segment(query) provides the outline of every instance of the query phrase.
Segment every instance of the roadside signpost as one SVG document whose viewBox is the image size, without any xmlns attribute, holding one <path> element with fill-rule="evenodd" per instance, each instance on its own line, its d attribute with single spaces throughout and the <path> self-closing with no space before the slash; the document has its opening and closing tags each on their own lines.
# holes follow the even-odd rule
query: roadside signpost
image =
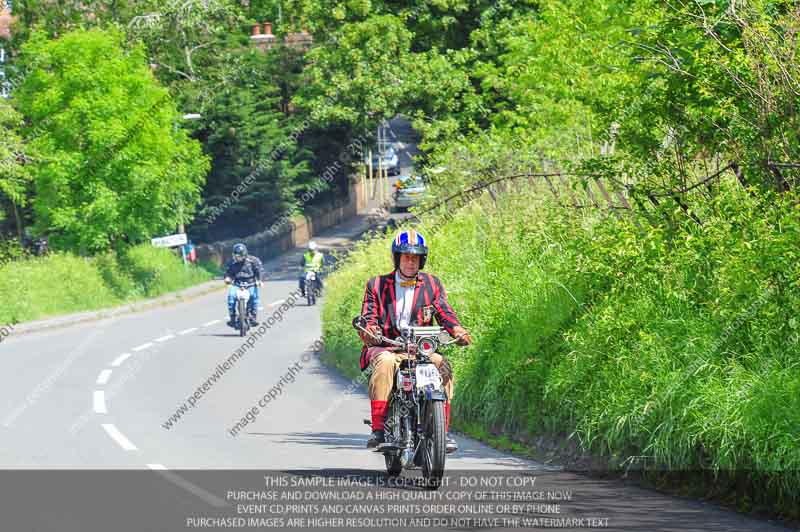
<svg viewBox="0 0 800 532">
<path fill-rule="evenodd" d="M 181 246 L 189 242 L 186 233 L 177 234 L 161 237 L 151 239 L 152 245 L 156 247 L 174 247 Z"/>
<path fill-rule="evenodd" d="M 181 246 L 181 254 L 185 266 L 187 261 L 186 256 L 186 248 L 183 246 L 188 243 L 187 233 L 179 233 L 163 237 L 152 238 L 151 241 L 153 246 L 158 247 L 167 247 L 171 248 Z"/>
</svg>

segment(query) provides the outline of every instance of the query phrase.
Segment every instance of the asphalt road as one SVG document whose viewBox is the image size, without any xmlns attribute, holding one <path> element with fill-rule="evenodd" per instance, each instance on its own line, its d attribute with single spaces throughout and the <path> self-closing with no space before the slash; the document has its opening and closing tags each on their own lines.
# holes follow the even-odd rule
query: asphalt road
<svg viewBox="0 0 800 532">
<path fill-rule="evenodd" d="M 320 306 L 308 307 L 304 299 L 291 306 L 299 272 L 299 251 L 266 263 L 268 278 L 261 290 L 261 320 L 274 316 L 274 324 L 259 337 L 251 339 L 252 347 L 220 372 L 216 367 L 230 358 L 246 341 L 224 323 L 227 317 L 224 285 L 216 292 L 186 303 L 50 331 L 10 338 L 2 343 L 3 385 L 0 389 L 0 468 L 141 468 L 153 463 L 172 469 L 203 468 L 284 468 L 341 466 L 350 468 L 381 464 L 381 460 L 363 450 L 368 428 L 361 421 L 370 414 L 362 389 L 352 389 L 351 381 L 322 366 L 312 347 L 321 336 Z M 457 464 L 461 467 L 487 467 L 522 463 L 481 445 L 466 442 Z M 287 372 L 294 376 L 253 420 L 234 437 L 228 432 Z M 343 246 L 354 227 L 343 227 L 317 239 L 325 249 Z M 184 402 L 190 409 L 166 429 L 165 424 Z M 192 408 L 187 401 L 200 388 Z M 216 380 L 207 382 L 217 372 Z"/>
<path fill-rule="evenodd" d="M 262 319 L 276 312 L 283 316 L 223 372 L 218 369 L 244 342 L 225 323 L 225 290 L 181 304 L 6 340 L 0 349 L 3 363 L 0 392 L 0 469 L 69 469 L 236 470 L 278 471 L 339 477 L 383 471 L 382 457 L 364 449 L 368 429 L 361 421 L 370 414 L 365 391 L 321 364 L 312 348 L 320 336 L 320 307 L 307 307 L 304 300 L 291 307 L 297 271 L 289 269 L 299 252 L 266 263 L 270 279 L 262 289 Z M 778 530 L 782 528 L 696 502 L 670 497 L 611 481 L 594 481 L 563 473 L 561 477 L 547 477 L 583 492 L 582 508 L 597 515 L 611 516 L 611 530 Z M 447 458 L 449 470 L 508 470 L 546 475 L 545 466 L 512 457 L 459 435 L 460 452 Z M 279 392 L 233 436 L 231 430 L 288 373 Z M 350 226 L 317 239 L 324 246 L 344 245 Z M 167 428 L 165 424 L 191 396 L 195 403 Z M 169 482 L 177 492 L 185 488 Z M 16 477 L 6 470 L 5 480 Z"/>
<path fill-rule="evenodd" d="M 11 337 L 0 345 L 0 470 L 0 530 L 170 530 L 214 527 L 184 522 L 183 517 L 233 504 L 225 490 L 240 481 L 251 487 L 254 475 L 263 489 L 262 472 L 281 472 L 295 477 L 364 478 L 383 471 L 383 458 L 364 449 L 369 429 L 361 421 L 370 416 L 366 392 L 321 363 L 313 347 L 321 335 L 319 306 L 307 307 L 303 299 L 292 305 L 300 249 L 284 256 L 264 262 L 270 275 L 261 292 L 262 320 L 273 314 L 275 323 L 258 338 L 252 337 L 251 346 L 239 359 L 230 359 L 245 341 L 226 325 L 225 289 L 188 302 L 70 327 Z M 461 450 L 447 459 L 448 470 L 485 474 L 511 470 L 523 475 L 538 475 L 542 484 L 576 491 L 576 500 L 561 509 L 561 514 L 597 516 L 612 530 L 678 530 L 775 531 L 788 529 L 707 505 L 609 481 L 591 480 L 513 457 L 456 434 Z M 315 238 L 326 249 L 345 246 L 358 230 L 358 220 Z M 199 470 L 242 471 L 238 482 L 226 477 L 204 478 Z M 96 470 L 146 470 L 151 475 L 143 478 L 140 473 L 89 474 Z M 367 490 L 391 493 L 404 488 L 374 485 Z M 592 528 L 587 521 L 575 521 L 573 529 Z M 448 515 L 457 517 L 463 512 L 453 507 Z M 272 389 L 273 398 L 257 406 Z M 245 424 L 240 420 L 257 407 Z M 187 410 L 175 418 L 182 404 Z"/>
</svg>

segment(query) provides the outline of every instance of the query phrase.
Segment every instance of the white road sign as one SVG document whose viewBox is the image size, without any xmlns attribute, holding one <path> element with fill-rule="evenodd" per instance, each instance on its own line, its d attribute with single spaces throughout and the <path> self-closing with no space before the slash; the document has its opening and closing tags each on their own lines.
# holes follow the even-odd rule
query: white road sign
<svg viewBox="0 0 800 532">
<path fill-rule="evenodd" d="M 151 239 L 152 245 L 156 247 L 174 247 L 183 245 L 188 243 L 187 235 L 183 233 L 163 237 Z"/>
</svg>

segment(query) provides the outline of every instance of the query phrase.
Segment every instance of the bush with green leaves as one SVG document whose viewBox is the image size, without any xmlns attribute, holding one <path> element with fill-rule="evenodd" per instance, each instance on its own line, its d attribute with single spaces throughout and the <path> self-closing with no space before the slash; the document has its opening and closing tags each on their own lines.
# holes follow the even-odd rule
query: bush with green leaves
<svg viewBox="0 0 800 532">
<path fill-rule="evenodd" d="M 138 45 L 126 50 L 123 34 L 116 30 L 74 30 L 53 41 L 35 33 L 22 49 L 21 60 L 28 72 L 13 95 L 24 118 L 33 126 L 24 130 L 25 139 L 38 157 L 30 169 L 36 192 L 34 207 L 36 233 L 49 232 L 52 247 L 87 254 L 150 240 L 152 236 L 172 231 L 177 224 L 188 222 L 200 198 L 200 191 L 210 164 L 198 143 L 176 127 L 179 116 L 169 92 L 157 83 L 148 67 L 144 50 Z"/>
<path fill-rule="evenodd" d="M 0 265 L 0 323 L 18 323 L 62 314 L 106 308 L 182 289 L 210 280 L 214 275 L 205 268 L 192 265 L 184 266 L 180 257 L 173 251 L 145 244 L 131 248 L 120 254 L 109 252 L 89 258 L 63 253 L 54 253 L 47 256 L 13 261 Z"/>
<path fill-rule="evenodd" d="M 135 285 L 140 288 L 146 297 L 153 297 L 167 292 L 174 291 L 184 288 L 188 285 L 205 281 L 209 279 L 208 273 L 204 270 L 191 266 L 185 266 L 181 264 L 182 260 L 172 251 L 146 245 L 142 245 L 128 249 L 119 257 L 123 268 L 131 277 Z"/>
<path fill-rule="evenodd" d="M 629 215 L 618 219 L 598 211 L 565 209 L 549 200 L 546 188 L 536 187 L 501 196 L 496 205 L 486 196 L 440 223 L 428 218 L 418 228 L 430 239 L 431 253 L 426 269 L 442 278 L 451 303 L 476 340 L 473 347 L 448 351 L 456 374 L 453 427 L 477 426 L 513 437 L 568 435 L 586 449 L 609 457 L 616 466 L 632 455 L 652 469 L 750 472 L 752 483 L 761 482 L 752 500 L 790 514 L 797 504 L 800 463 L 800 319 L 799 274 L 800 215 L 793 197 L 760 197 L 744 191 L 734 184 L 724 184 L 715 199 L 693 204 L 702 225 L 686 217 L 677 205 L 664 204 L 664 225 L 651 226 L 640 216 L 640 229 Z M 330 279 L 323 313 L 325 342 L 335 363 L 356 375 L 359 341 L 349 322 L 359 311 L 367 278 L 391 270 L 388 238 L 378 237 L 358 247 Z"/>
<path fill-rule="evenodd" d="M 20 244 L 17 239 L 11 239 L 9 240 L 0 240 L 0 264 L 16 260 L 20 260 L 26 257 L 28 253 Z"/>
</svg>

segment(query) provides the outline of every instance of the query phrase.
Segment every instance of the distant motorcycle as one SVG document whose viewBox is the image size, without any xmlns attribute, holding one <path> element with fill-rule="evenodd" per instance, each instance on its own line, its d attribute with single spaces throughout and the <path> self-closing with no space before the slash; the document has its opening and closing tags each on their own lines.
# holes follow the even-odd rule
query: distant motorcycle
<svg viewBox="0 0 800 532">
<path fill-rule="evenodd" d="M 307 271 L 305 277 L 305 290 L 308 303 L 309 306 L 313 306 L 320 295 L 320 287 L 317 273 L 313 271 Z"/>
<path fill-rule="evenodd" d="M 248 317 L 248 309 L 249 301 L 251 296 L 250 289 L 258 284 L 254 282 L 241 282 L 237 281 L 233 283 L 237 287 L 236 298 L 236 321 L 241 337 L 246 336 L 250 327 L 250 323 Z"/>
<path fill-rule="evenodd" d="M 387 473 L 391 476 L 397 476 L 405 469 L 421 468 L 427 489 L 439 489 L 444 472 L 446 456 L 446 441 L 444 403 L 447 399 L 438 368 L 431 362 L 430 357 L 441 346 L 446 346 L 457 342 L 442 327 L 411 327 L 403 330 L 401 337 L 394 340 L 378 335 L 373 337 L 392 346 L 388 350 L 409 354 L 409 358 L 402 361 L 396 373 L 388 407 L 384 430 L 386 442 L 378 446 L 375 450 L 384 454 Z M 361 315 L 353 319 L 353 327 L 370 335 L 366 328 L 367 320 Z M 370 420 L 364 419 L 365 424 L 371 425 Z"/>
<path fill-rule="evenodd" d="M 44 237 L 37 239 L 34 245 L 34 252 L 36 256 L 46 256 L 49 252 L 49 248 L 48 239 Z"/>
</svg>

